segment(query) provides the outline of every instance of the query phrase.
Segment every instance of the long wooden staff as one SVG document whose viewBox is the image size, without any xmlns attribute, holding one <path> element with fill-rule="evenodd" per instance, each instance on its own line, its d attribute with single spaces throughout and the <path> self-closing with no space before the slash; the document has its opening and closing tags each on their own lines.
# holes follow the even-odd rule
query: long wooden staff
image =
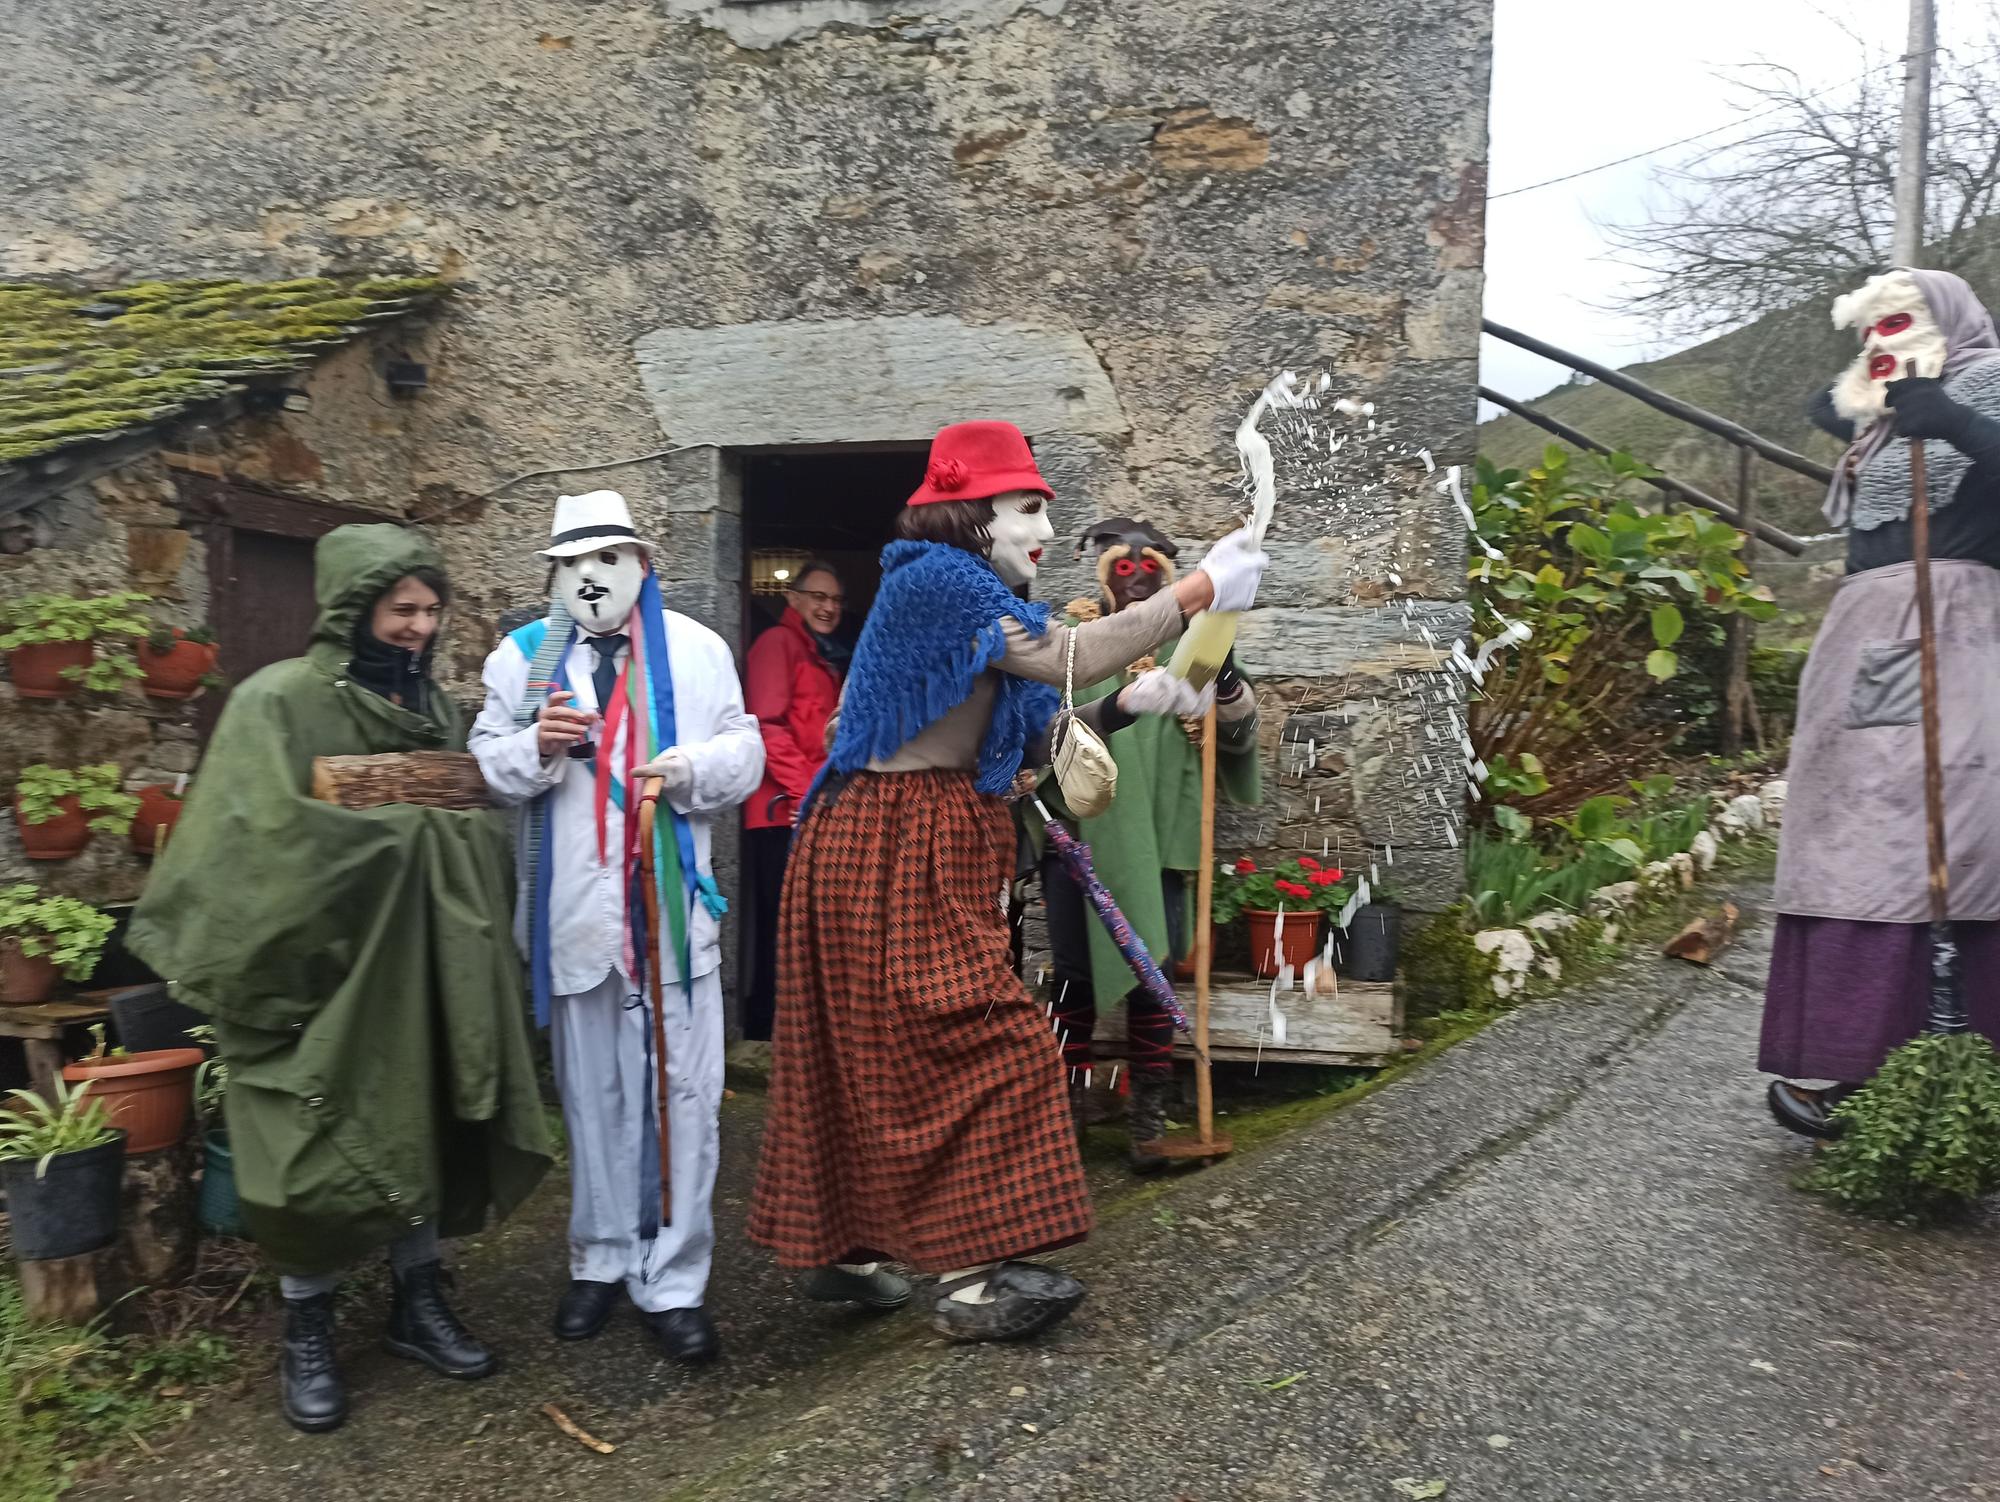
<svg viewBox="0 0 2000 1502">
<path fill-rule="evenodd" d="M 1911 532 L 1918 614 L 1924 778 L 1929 867 L 1931 978 L 1928 1031 L 1953 1034 L 1968 1030 L 1969 1022 L 1959 987 L 1957 948 L 1949 914 L 1949 885 L 1942 764 L 1937 647 L 1932 586 L 1926 458 L 1922 439 L 1910 438 L 1909 445 L 1912 481 Z"/>
<path fill-rule="evenodd" d="M 1215 870 L 1214 831 L 1217 765 L 1217 712 L 1212 702 L 1203 719 L 1200 836 L 1201 863 L 1197 875 L 1195 947 L 1196 1003 L 1193 1018 L 1197 1100 L 1197 1133 L 1193 1138 L 1178 1132 L 1147 1149 L 1172 1160 L 1207 1162 L 1233 1152 L 1233 1138 L 1215 1134 L 1209 1041 L 1212 964 L 1212 931 L 1210 918 Z"/>
<path fill-rule="evenodd" d="M 639 849 L 641 890 L 647 929 L 646 942 L 650 950 L 644 960 L 648 979 L 652 1018 L 662 1225 L 671 1224 L 672 1213 L 669 1093 L 661 968 L 660 900 L 654 856 L 656 813 L 663 786 L 662 778 L 650 777 L 641 780 Z"/>
</svg>

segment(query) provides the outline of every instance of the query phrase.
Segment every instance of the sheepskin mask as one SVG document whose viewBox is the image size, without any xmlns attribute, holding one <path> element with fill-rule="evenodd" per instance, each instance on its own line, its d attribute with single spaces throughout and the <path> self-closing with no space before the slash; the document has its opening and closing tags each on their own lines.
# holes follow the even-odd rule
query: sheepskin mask
<svg viewBox="0 0 2000 1502">
<path fill-rule="evenodd" d="M 1832 317 L 1835 327 L 1857 329 L 1862 347 L 1855 361 L 1844 371 L 1831 390 L 1836 411 L 1863 431 L 1886 413 L 1885 384 L 1913 373 L 1935 379 L 1943 372 L 1948 344 L 1914 276 L 1901 268 L 1872 278 L 1857 290 L 1835 300 Z"/>
</svg>

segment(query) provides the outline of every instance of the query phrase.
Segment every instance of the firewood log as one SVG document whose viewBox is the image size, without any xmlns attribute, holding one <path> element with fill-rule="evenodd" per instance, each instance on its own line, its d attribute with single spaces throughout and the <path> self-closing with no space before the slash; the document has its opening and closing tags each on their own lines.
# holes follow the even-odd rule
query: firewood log
<svg viewBox="0 0 2000 1502">
<path fill-rule="evenodd" d="M 352 809 L 365 809 L 395 803 L 459 810 L 491 807 L 492 799 L 476 759 L 469 753 L 434 751 L 315 758 L 313 765 L 312 795 L 317 799 Z"/>
</svg>

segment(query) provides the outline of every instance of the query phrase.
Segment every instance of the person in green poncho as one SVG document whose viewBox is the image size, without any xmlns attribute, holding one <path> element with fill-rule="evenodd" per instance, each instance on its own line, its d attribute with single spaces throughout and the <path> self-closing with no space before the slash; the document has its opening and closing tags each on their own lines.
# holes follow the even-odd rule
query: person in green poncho
<svg viewBox="0 0 2000 1502">
<path fill-rule="evenodd" d="M 1200 723 L 1146 715 L 1108 738 L 1119 771 L 1116 797 L 1100 816 L 1079 820 L 1066 815 L 1053 774 L 1044 777 L 1042 797 L 1089 844 L 1097 873 L 1146 947 L 1164 967 L 1190 953 L 1201 818 Z M 1060 860 L 1044 851 L 1042 879 L 1053 965 L 1053 1008 L 1078 1131 L 1082 1133 L 1099 999 L 1125 998 L 1128 1037 L 1130 1164 L 1139 1172 L 1155 1171 L 1168 1161 L 1147 1148 L 1163 1136 L 1173 1084 L 1172 1025 L 1168 1015 L 1137 986 L 1128 965 Z M 1172 586 L 1177 548 L 1171 539 L 1146 522 L 1116 516 L 1096 523 L 1083 534 L 1079 546 L 1094 550 L 1102 600 L 1078 599 L 1068 607 L 1072 624 L 1129 608 Z M 1216 683 L 1218 788 L 1238 805 L 1261 801 L 1256 699 L 1231 658 Z M 1082 704 L 1118 691 L 1153 663 L 1148 658 L 1074 696 Z"/>
<path fill-rule="evenodd" d="M 129 947 L 187 1003 L 211 1017 L 228 1077 L 225 1112 L 244 1222 L 281 1277 L 285 1319 L 279 1383 L 286 1418 L 307 1432 L 338 1427 L 348 1410 L 333 1351 L 333 1299 L 341 1272 L 366 1253 L 386 1248 L 395 1284 L 385 1346 L 460 1380 L 489 1376 L 496 1359 L 458 1320 L 442 1291 L 439 1237 L 468 1234 L 515 1207 L 545 1172 L 551 1155 L 526 1032 L 521 969 L 511 936 L 513 881 L 508 835 L 494 814 L 395 804 L 356 811 L 310 797 L 315 757 L 466 748 L 460 713 L 430 678 L 431 656 L 449 593 L 440 552 L 420 533 L 387 524 L 340 527 L 316 545 L 318 618 L 306 656 L 266 667 L 234 690 L 130 928 Z"/>
</svg>

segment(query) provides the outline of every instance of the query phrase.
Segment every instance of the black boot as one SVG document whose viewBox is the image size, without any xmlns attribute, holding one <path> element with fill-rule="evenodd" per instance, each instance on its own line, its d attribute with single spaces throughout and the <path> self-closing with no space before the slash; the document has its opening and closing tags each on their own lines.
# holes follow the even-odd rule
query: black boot
<svg viewBox="0 0 2000 1502">
<path fill-rule="evenodd" d="M 559 1302 L 553 1327 L 558 1338 L 575 1341 L 592 1338 L 600 1332 L 611 1316 L 623 1291 L 622 1284 L 577 1279 L 572 1281 Z"/>
<path fill-rule="evenodd" d="M 433 1260 L 395 1274 L 393 1303 L 383 1345 L 394 1354 L 423 1362 L 442 1374 L 456 1379 L 473 1380 L 490 1376 L 498 1365 L 493 1355 L 471 1335 L 444 1299 L 442 1263 Z"/>
<path fill-rule="evenodd" d="M 1169 1159 L 1146 1149 L 1160 1140 L 1166 1133 L 1168 1108 L 1173 1096 L 1175 1084 L 1174 1077 L 1170 1074 L 1152 1077 L 1131 1076 L 1127 1108 L 1127 1121 L 1130 1139 L 1127 1163 L 1136 1173 L 1152 1173 L 1168 1165 Z"/>
<path fill-rule="evenodd" d="M 280 1367 L 281 1399 L 285 1417 L 295 1427 L 306 1432 L 323 1432 L 338 1428 L 347 1416 L 347 1398 L 337 1369 L 333 1338 L 333 1293 L 298 1299 L 285 1298 Z"/>
<path fill-rule="evenodd" d="M 719 1336 L 711 1319 L 701 1306 L 644 1313 L 643 1317 L 664 1354 L 682 1365 L 704 1365 L 718 1360 L 720 1353 Z"/>
</svg>

